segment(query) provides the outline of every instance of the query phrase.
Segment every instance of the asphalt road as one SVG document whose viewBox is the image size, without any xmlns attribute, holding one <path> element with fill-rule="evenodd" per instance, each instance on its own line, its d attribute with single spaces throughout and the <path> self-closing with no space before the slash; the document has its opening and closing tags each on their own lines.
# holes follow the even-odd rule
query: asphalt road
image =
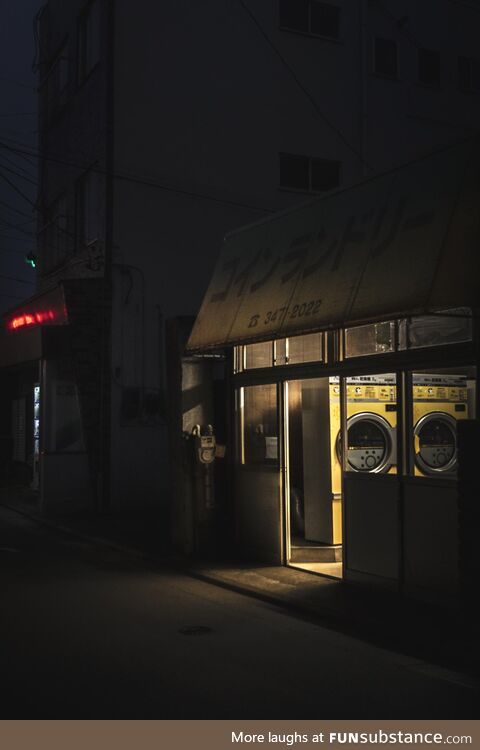
<svg viewBox="0 0 480 750">
<path fill-rule="evenodd" d="M 398 719 L 475 718 L 479 703 L 479 690 L 470 678 L 371 645 L 298 618 L 265 603 L 186 576 L 143 563 L 125 553 L 48 528 L 0 506 L 0 719 L 177 718 L 242 719 Z"/>
</svg>

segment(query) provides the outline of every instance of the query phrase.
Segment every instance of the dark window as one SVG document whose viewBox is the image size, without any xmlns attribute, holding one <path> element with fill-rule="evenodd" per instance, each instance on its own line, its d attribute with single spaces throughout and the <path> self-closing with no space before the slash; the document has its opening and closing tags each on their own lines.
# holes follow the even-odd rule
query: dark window
<svg viewBox="0 0 480 750">
<path fill-rule="evenodd" d="M 309 190 L 309 161 L 308 157 L 299 156 L 287 154 L 280 154 L 280 186 L 302 190 Z"/>
<path fill-rule="evenodd" d="M 78 28 L 78 80 L 80 84 L 85 80 L 100 60 L 100 11 L 99 0 L 93 0 L 87 6 L 79 19 Z"/>
<path fill-rule="evenodd" d="M 418 51 L 418 81 L 429 86 L 439 86 L 441 81 L 441 69 L 440 54 L 438 50 L 420 49 Z"/>
<path fill-rule="evenodd" d="M 340 11 L 339 7 L 319 2 L 312 2 L 310 10 L 311 14 L 310 21 L 310 27 L 311 33 L 335 39 L 339 37 L 339 29 Z"/>
<path fill-rule="evenodd" d="M 340 182 L 340 162 L 331 160 L 318 159 L 304 156 L 281 153 L 279 154 L 280 166 L 280 186 L 285 188 L 313 192 L 320 192 L 332 189 L 338 186 Z"/>
<path fill-rule="evenodd" d="M 374 72 L 381 75 L 387 76 L 391 78 L 397 78 L 398 74 L 397 46 L 395 40 L 380 38 L 375 38 L 374 45 Z"/>
<path fill-rule="evenodd" d="M 64 260 L 68 252 L 69 246 L 68 220 L 67 213 L 67 203 L 66 196 L 62 195 L 51 205 L 47 212 L 47 222 L 44 228 L 45 245 L 44 248 L 44 271 L 55 266 Z"/>
<path fill-rule="evenodd" d="M 279 8 L 280 14 L 280 26 L 292 30 L 308 33 L 309 29 L 309 0 L 280 0 L 280 4 Z"/>
<path fill-rule="evenodd" d="M 311 34 L 335 39 L 339 37 L 340 17 L 340 8 L 334 5 L 313 0 L 280 0 L 279 5 L 280 27 L 293 31 Z"/>
<path fill-rule="evenodd" d="M 99 234 L 100 191 L 99 176 L 96 172 L 90 170 L 78 180 L 76 187 L 76 229 L 77 251 L 96 242 Z"/>
<path fill-rule="evenodd" d="M 69 64 L 67 44 L 64 44 L 50 66 L 45 78 L 41 84 L 42 93 L 46 91 L 46 115 L 48 119 L 54 116 L 66 102 L 68 90 L 69 72 Z"/>
<path fill-rule="evenodd" d="M 458 86 L 460 90 L 474 92 L 480 92 L 480 61 L 471 58 L 463 57 L 458 57 Z"/>
</svg>

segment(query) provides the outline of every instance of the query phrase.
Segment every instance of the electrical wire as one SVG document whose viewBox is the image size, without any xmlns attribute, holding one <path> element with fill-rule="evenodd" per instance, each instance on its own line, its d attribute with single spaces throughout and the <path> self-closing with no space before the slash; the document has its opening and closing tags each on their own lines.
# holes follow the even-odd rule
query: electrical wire
<svg viewBox="0 0 480 750">
<path fill-rule="evenodd" d="M 31 116 L 39 114 L 36 112 L 12 112 L 10 113 L 0 113 L 0 118 L 18 117 L 25 116 Z"/>
<path fill-rule="evenodd" d="M 8 156 L 4 153 L 2 153 L 2 159 L 12 166 L 24 173 L 32 179 L 35 179 L 36 175 L 29 171 L 24 167 L 22 166 L 16 161 Z"/>
<path fill-rule="evenodd" d="M 23 299 L 21 300 L 25 299 L 25 296 L 21 295 L 12 295 L 7 293 L 1 292 L 0 293 L 0 297 L 3 297 L 13 299 L 18 299 L 16 300 Z"/>
<path fill-rule="evenodd" d="M 37 87 L 32 85 L 17 81 L 17 80 L 9 78 L 4 76 L 0 76 L 0 80 L 1 82 L 10 84 L 15 85 L 19 87 L 25 88 L 37 92 Z"/>
<path fill-rule="evenodd" d="M 29 158 L 21 153 L 15 155 L 17 155 L 30 165 L 37 169 L 38 165 L 38 157 L 34 157 L 34 159 Z M 23 144 L 8 137 L 4 135 L 1 136 L 4 141 L 8 141 L 17 145 L 21 145 L 27 148 L 31 147 L 27 144 Z"/>
<path fill-rule="evenodd" d="M 250 18 L 265 41 L 279 59 L 290 75 L 299 89 L 306 97 L 323 123 L 326 124 L 349 149 L 369 170 L 373 167 L 367 163 L 358 149 L 352 145 L 339 128 L 335 126 L 320 108 L 317 102 L 309 90 L 303 84 L 298 77 L 295 71 L 274 43 L 257 18 L 244 0 L 238 0 L 239 4 Z"/>
<path fill-rule="evenodd" d="M 0 238 L 12 241 L 25 242 L 30 242 L 35 245 L 35 240 L 21 237 L 16 237 L 0 232 Z M 10 248 L 0 248 L 0 252 L 11 252 L 16 253 L 23 254 L 23 251 L 18 250 Z"/>
<path fill-rule="evenodd" d="M 16 186 L 14 182 L 13 182 L 3 174 L 0 167 L 0 178 L 4 180 L 10 187 L 28 203 L 37 211 L 37 206 L 21 189 Z"/>
<path fill-rule="evenodd" d="M 220 198 L 196 191 L 179 188 L 164 184 L 154 180 L 150 180 L 126 173 L 112 172 L 97 166 L 88 165 L 52 156 L 47 156 L 39 152 L 35 152 L 29 147 L 17 147 L 11 146 L 3 141 L 8 140 L 13 141 L 2 136 L 0 143 L 0 148 L 6 149 L 12 153 L 24 154 L 41 159 L 45 161 L 86 171 L 89 169 L 93 172 L 106 176 L 110 176 L 117 180 L 129 182 L 135 184 L 139 184 L 188 197 L 204 199 L 211 202 L 234 206 L 271 214 L 276 213 L 275 209 L 267 208 L 225 198 Z"/>
<path fill-rule="evenodd" d="M 0 279 L 5 280 L 12 281 L 29 285 L 35 285 L 35 282 L 27 280 L 25 280 L 15 277 L 11 277 L 6 275 L 0 274 Z"/>
<path fill-rule="evenodd" d="M 22 233 L 31 235 L 35 235 L 35 232 L 32 230 L 26 230 L 22 228 L 26 226 L 34 221 L 36 221 L 36 217 L 30 217 L 27 221 L 14 224 L 4 219 L 0 219 L 0 224 L 2 224 L 9 227 L 9 229 L 13 229 Z M 4 204 L 7 205 L 9 204 Z"/>
<path fill-rule="evenodd" d="M 12 211 L 22 216 L 27 217 L 28 217 L 28 214 L 16 208 L 10 204 L 0 199 L 0 204 L 7 208 L 10 211 Z M 1 219 L 0 221 L 4 221 L 6 220 Z M 8 222 L 4 222 L 7 223 L 8 225 Z"/>
<path fill-rule="evenodd" d="M 22 179 L 26 181 L 35 186 L 38 186 L 38 182 L 17 172 L 17 171 L 10 168 L 0 163 L 0 169 L 7 171 L 7 172 L 16 176 L 20 179 Z"/>
</svg>

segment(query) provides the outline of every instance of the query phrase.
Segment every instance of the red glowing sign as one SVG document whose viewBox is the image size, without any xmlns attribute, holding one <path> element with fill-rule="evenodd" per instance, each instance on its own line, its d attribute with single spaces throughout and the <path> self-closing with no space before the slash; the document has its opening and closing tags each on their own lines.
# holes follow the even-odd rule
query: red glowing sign
<svg viewBox="0 0 480 750">
<path fill-rule="evenodd" d="M 4 321 L 5 329 L 10 332 L 15 332 L 47 326 L 55 326 L 68 325 L 68 316 L 62 289 L 58 287 L 45 293 L 36 295 L 25 301 L 21 304 L 4 315 Z"/>
<path fill-rule="evenodd" d="M 51 309 L 39 311 L 18 315 L 7 322 L 7 328 L 10 330 L 16 330 L 24 327 L 31 326 L 41 325 L 46 323 L 50 323 L 56 319 L 57 315 L 55 311 Z"/>
</svg>

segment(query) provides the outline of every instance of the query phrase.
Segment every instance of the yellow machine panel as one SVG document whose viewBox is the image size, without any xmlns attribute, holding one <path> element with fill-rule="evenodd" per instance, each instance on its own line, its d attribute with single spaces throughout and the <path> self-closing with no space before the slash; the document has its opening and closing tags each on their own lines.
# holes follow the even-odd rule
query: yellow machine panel
<svg viewBox="0 0 480 750">
<path fill-rule="evenodd" d="M 347 458 L 350 470 L 368 473 L 396 473 L 396 449 L 395 431 L 397 422 L 396 401 L 396 383 L 394 374 L 362 376 L 347 379 L 347 419 L 348 441 Z M 338 378 L 330 378 L 330 435 L 331 457 L 331 479 L 334 508 L 334 537 L 341 543 L 341 461 L 340 414 L 340 387 Z"/>
<path fill-rule="evenodd" d="M 413 424 L 414 428 L 413 441 L 415 472 L 416 476 L 441 476 L 455 473 L 457 466 L 457 454 L 456 421 L 468 417 L 467 392 L 467 385 L 465 376 L 449 375 L 413 374 Z"/>
</svg>

